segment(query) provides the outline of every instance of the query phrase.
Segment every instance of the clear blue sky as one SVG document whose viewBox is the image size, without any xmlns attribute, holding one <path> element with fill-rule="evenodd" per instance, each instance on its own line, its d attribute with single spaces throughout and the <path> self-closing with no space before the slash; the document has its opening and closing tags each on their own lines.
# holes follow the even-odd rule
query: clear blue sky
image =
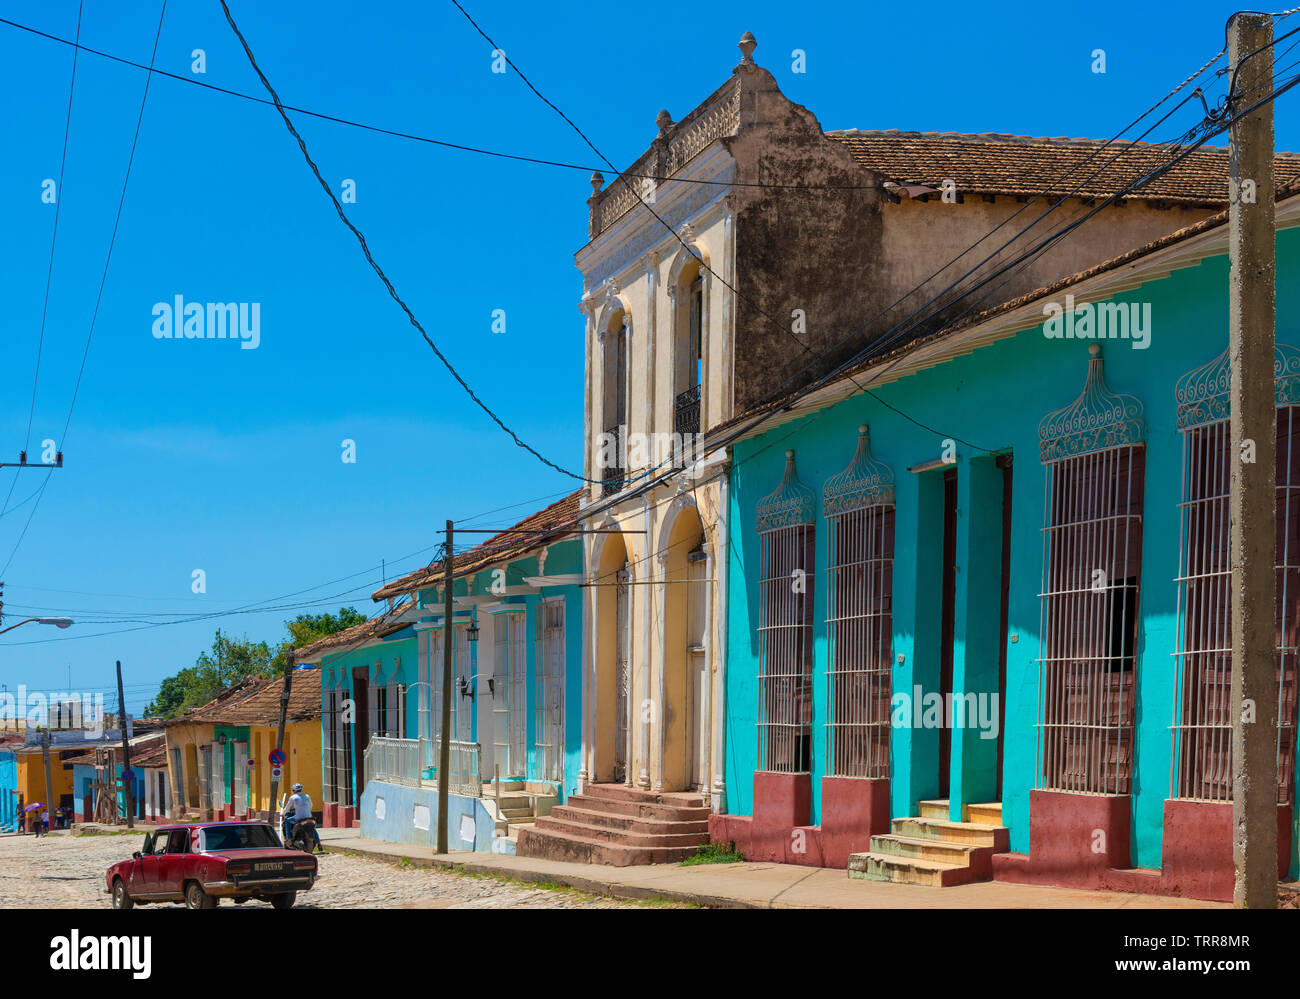
<svg viewBox="0 0 1300 999">
<path fill-rule="evenodd" d="M 67 614 L 80 622 L 66 632 L 31 624 L 0 639 L 0 683 L 59 690 L 106 689 L 121 658 L 133 711 L 140 710 L 162 677 L 192 663 L 217 628 L 274 641 L 291 609 L 157 627 L 143 625 L 254 604 L 353 603 L 368 613 L 385 558 L 388 578 L 428 561 L 442 521 L 567 492 L 574 485 L 515 447 L 464 397 L 377 282 L 272 109 L 157 76 L 152 83 L 117 242 L 61 471 L 0 471 L 0 500 L 19 476 L 0 526 L 0 567 L 9 560 L 46 474 L 50 483 L 5 574 L 6 624 L 32 614 Z M 1229 4 L 1138 5 L 1106 2 L 945 7 L 914 17 L 896 5 L 771 2 L 688 4 L 677 16 L 642 6 L 468 1 L 466 6 L 522 68 L 619 165 L 627 165 L 652 140 L 660 107 L 680 118 L 728 77 L 743 30 L 757 35 L 756 59 L 825 126 L 1110 137 L 1220 49 Z M 297 123 L 330 183 L 356 180 L 357 203 L 347 206 L 380 262 L 443 349 L 510 425 L 560 463 L 581 468 L 583 330 L 573 253 L 586 243 L 588 172 L 493 160 L 299 117 Z M 232 3 L 232 11 L 285 102 L 432 137 L 592 166 L 596 156 L 512 74 L 492 75 L 489 49 L 451 3 Z M 26 438 L 55 207 L 41 202 L 41 181 L 59 175 L 72 49 L 0 24 L 2 128 L 0 455 L 12 461 Z M 144 82 L 143 72 L 84 53 L 79 57 L 50 300 L 31 435 L 34 459 L 44 438 L 60 439 L 90 321 Z M 162 29 L 158 68 L 189 75 L 193 49 L 206 51 L 206 83 L 262 94 L 215 0 L 172 0 Z M 261 302 L 261 346 L 251 351 L 227 341 L 157 341 L 151 334 L 153 305 L 181 295 L 188 301 Z M 160 4 L 86 0 L 82 43 L 147 64 Z M 2 0 L 2 16 L 69 39 L 75 34 L 77 0 Z M 1300 87 L 1278 105 L 1277 147 L 1300 149 Z M 475 522 L 503 526 L 530 509 L 527 505 Z M 492 310 L 506 309 L 507 333 L 491 333 Z M 1107 74 L 1091 72 L 1093 49 L 1106 49 Z M 341 462 L 342 439 L 356 440 L 357 463 Z M 192 570 L 206 571 L 207 594 L 191 593 Z M 807 73 L 792 74 L 790 52 L 805 50 Z"/>
</svg>

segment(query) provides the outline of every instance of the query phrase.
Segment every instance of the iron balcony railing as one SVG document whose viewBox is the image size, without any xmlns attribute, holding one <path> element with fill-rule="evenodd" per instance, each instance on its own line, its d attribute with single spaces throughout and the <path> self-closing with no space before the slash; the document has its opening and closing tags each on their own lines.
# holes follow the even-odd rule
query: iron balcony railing
<svg viewBox="0 0 1300 999">
<path fill-rule="evenodd" d="M 699 433 L 700 427 L 700 408 L 701 386 L 697 384 L 676 396 L 675 403 L 674 432 L 682 436 Z"/>
<path fill-rule="evenodd" d="M 605 441 L 613 440 L 613 450 L 614 458 L 613 462 L 602 467 L 602 496 L 612 496 L 621 490 L 625 476 L 625 470 L 623 466 L 623 450 L 622 425 L 617 425 L 606 430 Z M 600 448 L 600 452 L 603 457 L 609 452 L 604 448 Z"/>
<path fill-rule="evenodd" d="M 423 781 L 436 781 L 439 744 L 435 739 L 403 739 L 372 736 L 364 754 L 364 763 L 367 780 L 377 779 L 420 787 Z M 447 785 L 452 794 L 481 797 L 480 744 L 452 740 L 450 744 L 450 762 Z"/>
</svg>

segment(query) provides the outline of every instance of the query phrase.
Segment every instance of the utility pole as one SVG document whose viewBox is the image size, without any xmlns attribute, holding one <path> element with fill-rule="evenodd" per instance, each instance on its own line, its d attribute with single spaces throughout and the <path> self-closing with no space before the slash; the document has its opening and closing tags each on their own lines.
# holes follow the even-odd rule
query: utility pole
<svg viewBox="0 0 1300 999">
<path fill-rule="evenodd" d="M 291 679 L 294 668 L 295 650 L 290 649 L 287 655 L 286 669 L 282 689 L 280 704 L 280 712 L 275 745 L 275 749 L 282 751 L 283 747 L 291 685 Z M 273 767 L 270 788 L 270 800 L 268 808 L 268 819 L 274 827 L 278 828 L 277 799 L 279 784 L 279 778 L 275 776 L 275 769 Z"/>
<path fill-rule="evenodd" d="M 1229 206 L 1230 444 L 1233 457 L 1230 494 L 1231 636 L 1232 643 L 1230 703 L 1232 721 L 1234 905 L 1241 908 L 1276 908 L 1278 875 L 1277 798 L 1278 679 L 1275 538 L 1276 512 L 1276 420 L 1274 380 L 1275 305 L 1274 104 L 1266 102 L 1231 125 Z M 1238 14 L 1231 19 L 1229 58 L 1236 84 L 1228 100 L 1231 113 L 1260 101 L 1273 87 L 1272 18 L 1266 14 Z"/>
<path fill-rule="evenodd" d="M 119 722 L 121 730 L 123 759 L 123 773 L 130 771 L 130 757 L 129 742 L 120 659 L 116 664 L 116 671 L 119 705 Z M 127 828 L 134 828 L 134 816 L 133 781 L 124 780 L 124 809 L 126 813 Z"/>
<path fill-rule="evenodd" d="M 50 736 L 48 726 L 49 719 L 47 714 L 46 725 L 42 732 L 42 744 L 45 779 L 46 801 L 46 814 L 50 821 L 50 828 L 54 828 L 53 817 L 54 813 L 53 798 L 53 788 L 50 747 Z M 37 821 L 40 822 L 40 813 L 37 811 Z"/>
<path fill-rule="evenodd" d="M 444 622 L 441 714 L 441 737 L 438 772 L 438 809 L 437 854 L 448 853 L 448 773 L 450 766 L 450 742 L 452 682 L 453 544 L 453 521 L 446 520 L 446 541 L 444 557 Z"/>
</svg>

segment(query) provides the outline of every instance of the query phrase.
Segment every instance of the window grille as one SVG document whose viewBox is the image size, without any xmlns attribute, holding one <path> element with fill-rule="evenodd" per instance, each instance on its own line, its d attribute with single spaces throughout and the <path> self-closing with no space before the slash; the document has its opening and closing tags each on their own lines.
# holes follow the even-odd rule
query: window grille
<svg viewBox="0 0 1300 999">
<path fill-rule="evenodd" d="M 1231 700 L 1231 570 L 1229 536 L 1229 496 L 1234 457 L 1231 453 L 1228 394 L 1230 363 L 1226 351 L 1215 360 L 1183 376 L 1177 385 L 1178 425 L 1183 437 L 1183 468 L 1177 646 L 1171 786 L 1174 797 L 1218 801 L 1233 799 Z M 1279 690 L 1277 749 L 1278 802 L 1283 805 L 1292 801 L 1296 738 L 1297 645 L 1300 641 L 1300 424 L 1295 403 L 1300 402 L 1300 350 L 1282 343 L 1275 346 L 1275 392 L 1277 403 L 1276 468 L 1277 671 Z"/>
<path fill-rule="evenodd" d="M 759 616 L 759 673 L 758 758 L 760 770 L 785 773 L 805 773 L 811 771 L 812 681 L 812 598 L 815 497 L 796 477 L 794 451 L 787 451 L 784 477 L 779 487 L 758 505 L 758 530 L 760 541 Z"/>
<path fill-rule="evenodd" d="M 866 778 L 889 777 L 890 710 L 892 691 L 892 571 L 894 544 L 894 480 L 890 469 L 870 456 L 868 427 L 860 426 L 857 450 L 847 469 L 828 480 L 823 490 L 823 508 L 828 524 L 827 560 L 828 695 L 827 750 L 830 775 Z"/>
<path fill-rule="evenodd" d="M 211 797 L 210 807 L 214 811 L 218 811 L 226 804 L 225 747 L 219 743 L 213 743 L 211 747 L 211 771 L 212 775 L 210 787 Z"/>
<path fill-rule="evenodd" d="M 244 814 L 247 810 L 248 800 L 247 794 L 248 754 L 248 746 L 246 742 L 239 741 L 233 744 L 232 772 L 232 804 L 236 815 Z"/>
<path fill-rule="evenodd" d="M 1123 794 L 1131 792 L 1137 615 L 1140 573 L 1144 459 L 1142 406 L 1135 397 L 1113 394 L 1105 383 L 1099 348 L 1093 344 L 1085 388 L 1075 403 L 1044 418 L 1039 428 L 1041 458 L 1045 466 L 1045 498 L 1038 735 L 1039 787 L 1060 791 Z"/>
<path fill-rule="evenodd" d="M 542 602 L 536 617 L 537 639 L 537 660 L 535 736 L 538 773 L 542 780 L 563 781 L 564 724 L 565 640 L 565 604 L 563 598 Z"/>
<path fill-rule="evenodd" d="M 336 762 L 335 756 L 336 748 L 334 731 L 336 706 L 334 689 L 326 689 L 323 694 L 322 725 L 323 750 L 322 755 L 322 800 L 326 803 L 337 803 L 337 797 L 335 772 Z"/>
</svg>

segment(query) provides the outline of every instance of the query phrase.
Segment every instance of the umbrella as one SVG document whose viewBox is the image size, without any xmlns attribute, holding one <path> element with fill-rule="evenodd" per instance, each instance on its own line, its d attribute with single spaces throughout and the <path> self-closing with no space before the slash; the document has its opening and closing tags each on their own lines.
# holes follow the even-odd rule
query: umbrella
<svg viewBox="0 0 1300 999">
<path fill-rule="evenodd" d="M 34 803 L 29 805 L 24 808 L 24 812 L 30 812 L 37 809 L 45 807 L 43 803 Z"/>
</svg>

